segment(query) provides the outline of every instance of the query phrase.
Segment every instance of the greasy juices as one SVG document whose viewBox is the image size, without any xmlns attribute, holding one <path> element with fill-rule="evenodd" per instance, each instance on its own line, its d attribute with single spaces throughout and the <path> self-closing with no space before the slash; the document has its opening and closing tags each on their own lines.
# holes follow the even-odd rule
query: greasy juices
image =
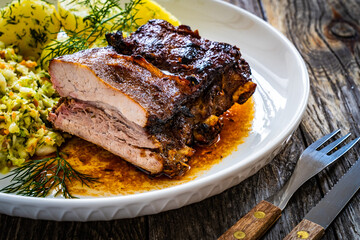
<svg viewBox="0 0 360 240">
<path fill-rule="evenodd" d="M 189 164 L 192 169 L 180 178 L 170 179 L 166 177 L 152 178 L 140 171 L 130 164 L 120 158 L 101 148 L 95 145 L 78 138 L 73 138 L 65 147 L 62 151 L 67 153 L 69 157 L 68 161 L 74 168 L 83 173 L 89 174 L 93 177 L 99 178 L 99 183 L 92 184 L 90 188 L 83 186 L 78 182 L 72 182 L 70 189 L 72 194 L 80 196 L 106 196 L 131 194 L 148 191 L 166 188 L 184 183 L 194 179 L 205 171 L 210 169 L 213 165 L 219 163 L 224 158 L 236 150 L 237 146 L 245 141 L 251 130 L 252 122 L 254 115 L 254 102 L 250 98 L 245 104 L 241 105 L 236 104 L 223 115 L 224 121 L 224 126 L 218 142 L 209 147 L 197 148 L 194 156 L 190 159 Z"/>
</svg>

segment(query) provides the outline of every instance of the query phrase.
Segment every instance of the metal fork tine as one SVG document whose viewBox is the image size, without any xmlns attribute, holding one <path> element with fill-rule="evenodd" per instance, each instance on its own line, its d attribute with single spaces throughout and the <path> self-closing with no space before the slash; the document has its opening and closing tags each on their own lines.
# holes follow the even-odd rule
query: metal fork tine
<svg viewBox="0 0 360 240">
<path fill-rule="evenodd" d="M 346 145 L 342 147 L 338 150 L 329 156 L 335 160 L 342 156 L 344 154 L 356 144 L 360 139 L 360 137 L 357 138 L 353 140 L 349 143 Z"/>
<path fill-rule="evenodd" d="M 352 133 L 348 133 L 348 134 L 342 137 L 331 143 L 327 146 L 320 150 L 321 151 L 325 153 L 328 153 L 341 143 L 348 138 L 351 134 Z"/>
<path fill-rule="evenodd" d="M 358 142 L 360 142 L 360 137 L 353 140 L 333 153 L 328 155 L 326 151 L 329 151 L 334 148 L 348 137 L 351 134 L 347 134 L 347 135 L 331 143 L 319 151 L 318 148 L 335 135 L 341 130 L 339 129 L 323 137 L 312 144 L 307 148 L 304 151 L 301 155 L 295 167 L 295 169 L 289 181 L 285 184 L 281 190 L 267 200 L 283 210 L 287 203 L 295 191 L 305 182 L 312 177 L 337 160 L 356 144 Z"/>
<path fill-rule="evenodd" d="M 317 149 L 318 148 L 326 142 L 335 135 L 339 132 L 340 132 L 340 129 L 339 129 L 335 130 L 335 131 L 331 133 L 326 135 L 320 139 L 311 144 L 308 148 L 313 148 Z"/>
</svg>

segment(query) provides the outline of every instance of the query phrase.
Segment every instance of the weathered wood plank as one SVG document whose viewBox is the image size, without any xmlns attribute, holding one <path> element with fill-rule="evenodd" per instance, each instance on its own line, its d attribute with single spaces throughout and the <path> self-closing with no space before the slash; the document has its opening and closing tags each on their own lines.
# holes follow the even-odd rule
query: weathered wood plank
<svg viewBox="0 0 360 240">
<path fill-rule="evenodd" d="M 143 239 L 147 239 L 147 225 L 145 216 L 133 219 L 126 219 L 113 221 L 93 222 L 88 222 L 84 223 L 80 222 L 66 222 L 44 221 L 34 220 L 3 215 L 0 215 L 0 232 L 1 230 L 0 239 L 20 239 L 28 240 L 47 239 L 55 240 L 70 239 Z"/>
<path fill-rule="evenodd" d="M 226 2 L 233 4 L 250 12 L 258 16 L 259 17 L 264 18 L 264 14 L 262 10 L 261 1 L 255 0 L 223 0 Z"/>
<path fill-rule="evenodd" d="M 264 0 L 263 2 L 268 21 L 287 36 L 299 50 L 305 61 L 309 70 L 311 85 L 311 92 L 307 111 L 301 126 L 305 138 L 309 142 L 338 127 L 344 129 L 343 133 L 350 131 L 356 135 L 360 136 L 360 74 L 359 54 L 360 44 L 360 20 L 359 16 L 360 6 L 359 1 L 338 1 L 334 0 L 328 1 L 321 0 L 317 1 L 282 1 Z M 360 239 L 359 204 L 359 193 L 326 232 L 324 239 Z M 357 158 L 359 151 L 355 151 L 317 177 L 317 182 L 323 194 L 329 190 Z M 284 229 L 288 232 L 299 222 L 306 212 L 316 204 L 310 204 L 304 200 L 297 206 L 305 210 L 297 212 L 288 210 L 294 216 L 289 216 L 289 224 L 284 224 Z"/>
</svg>

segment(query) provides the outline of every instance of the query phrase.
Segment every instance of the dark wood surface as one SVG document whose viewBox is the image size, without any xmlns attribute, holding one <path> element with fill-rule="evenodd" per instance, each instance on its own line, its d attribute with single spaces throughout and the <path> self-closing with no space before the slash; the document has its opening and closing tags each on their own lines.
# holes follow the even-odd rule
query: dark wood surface
<svg viewBox="0 0 360 240">
<path fill-rule="evenodd" d="M 236 0 L 226 0 L 229 2 L 246 9 L 264 19 L 283 33 L 292 41 L 306 62 L 310 76 L 311 88 L 309 103 L 304 119 L 283 151 L 268 165 L 253 176 L 234 187 L 218 195 L 195 204 L 178 209 L 149 216 L 104 222 L 91 222 L 87 223 L 69 222 L 38 221 L 4 215 L 0 215 L 0 239 L 216 239 L 258 203 L 274 193 L 289 179 L 301 151 L 317 138 L 337 128 L 342 128 L 344 133 L 348 131 L 360 137 L 360 0 L 260 0 L 256 1 Z M 349 168 L 359 156 L 359 146 L 336 163 L 302 186 L 291 199 L 279 220 L 262 239 L 282 239 L 299 223 L 307 212 L 312 208 Z M 360 191 L 355 196 L 325 232 L 323 239 L 360 239 Z"/>
</svg>

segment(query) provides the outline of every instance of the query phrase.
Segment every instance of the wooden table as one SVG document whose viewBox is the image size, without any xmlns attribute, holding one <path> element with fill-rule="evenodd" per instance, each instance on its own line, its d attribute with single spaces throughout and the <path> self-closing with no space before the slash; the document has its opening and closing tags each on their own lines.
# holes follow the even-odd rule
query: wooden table
<svg viewBox="0 0 360 240">
<path fill-rule="evenodd" d="M 230 227 L 257 203 L 278 191 L 283 184 L 288 180 L 303 149 L 316 139 L 337 128 L 342 128 L 344 133 L 350 130 L 356 137 L 360 135 L 360 0 L 354 0 L 256 0 L 251 1 L 241 0 L 226 0 L 229 2 L 246 9 L 264 19 L 283 33 L 292 41 L 306 62 L 310 77 L 311 86 L 309 104 L 302 123 L 285 148 L 272 162 L 257 173 L 240 184 L 218 195 L 195 204 L 178 209 L 150 216 L 104 222 L 90 222 L 86 223 L 68 222 L 38 221 L 4 215 L 0 215 L 0 239 L 215 239 Z M 336 163 L 305 184 L 296 192 L 279 220 L 264 237 L 264 239 L 282 239 L 327 192 L 349 168 L 359 156 L 359 146 Z M 327 230 L 323 239 L 360 239 L 360 192 L 358 192 Z"/>
</svg>

